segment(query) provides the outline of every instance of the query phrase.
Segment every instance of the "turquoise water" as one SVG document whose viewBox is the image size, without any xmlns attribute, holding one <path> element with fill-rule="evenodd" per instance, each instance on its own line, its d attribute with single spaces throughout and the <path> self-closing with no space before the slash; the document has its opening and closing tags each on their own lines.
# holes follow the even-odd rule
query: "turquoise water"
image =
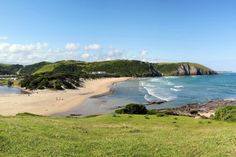
<svg viewBox="0 0 236 157">
<path fill-rule="evenodd" d="M 0 94 L 21 94 L 24 92 L 20 89 L 11 87 L 5 86 L 0 86 Z"/>
<path fill-rule="evenodd" d="M 147 101 L 155 101 L 164 100 L 168 102 L 158 105 L 149 105 L 148 107 L 149 109 L 158 108 L 168 108 L 181 106 L 190 103 L 206 102 L 215 99 L 227 99 L 236 98 L 236 73 L 222 73 L 218 75 L 206 76 L 193 76 L 171 77 L 147 78 L 140 79 L 130 80 L 116 84 L 112 88 L 112 94 L 105 96 L 97 98 L 92 98 L 88 100 L 82 105 L 72 110 L 76 113 L 85 114 L 97 114 L 110 113 L 114 111 L 118 106 L 123 106 L 129 103 L 147 103 Z"/>
<path fill-rule="evenodd" d="M 158 100 L 158 99 L 167 101 L 167 102 L 158 107 L 174 107 L 179 106 L 190 103 L 201 102 L 205 102 L 216 99 L 232 99 L 236 98 L 236 73 L 222 73 L 218 75 L 208 76 L 199 76 L 177 77 L 168 77 L 148 79 L 143 80 L 139 82 L 140 86 L 145 89 L 145 94 L 144 99 L 150 101 L 154 100 Z"/>
</svg>

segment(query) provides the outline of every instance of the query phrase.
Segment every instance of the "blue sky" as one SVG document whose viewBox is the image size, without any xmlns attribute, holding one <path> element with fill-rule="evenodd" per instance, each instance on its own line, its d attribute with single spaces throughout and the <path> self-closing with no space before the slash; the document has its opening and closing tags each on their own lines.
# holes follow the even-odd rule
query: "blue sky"
<svg viewBox="0 0 236 157">
<path fill-rule="evenodd" d="M 201 63 L 217 70 L 227 70 L 236 71 L 236 8 L 236 1 L 232 0 L 19 0 L 0 0 L 0 62 L 28 64 L 44 60 L 54 61 L 64 59 L 72 59 L 92 61 L 97 60 L 122 59 L 136 59 L 159 62 L 162 61 L 188 61 Z"/>
</svg>

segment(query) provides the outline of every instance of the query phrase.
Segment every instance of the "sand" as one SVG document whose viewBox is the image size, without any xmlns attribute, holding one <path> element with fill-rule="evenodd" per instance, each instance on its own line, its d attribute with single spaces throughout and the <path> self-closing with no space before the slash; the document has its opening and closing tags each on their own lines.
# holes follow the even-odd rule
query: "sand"
<svg viewBox="0 0 236 157">
<path fill-rule="evenodd" d="M 84 86 L 76 90 L 53 91 L 51 90 L 37 90 L 30 94 L 0 94 L 0 115 L 6 116 L 10 116 L 15 115 L 19 113 L 27 112 L 40 115 L 47 115 L 47 116 L 68 111 L 73 108 L 82 104 L 86 100 L 91 97 L 104 94 L 109 92 L 112 85 L 115 83 L 130 79 L 127 77 L 123 77 L 119 78 L 106 78 L 91 80 L 87 80 L 84 82 Z"/>
</svg>

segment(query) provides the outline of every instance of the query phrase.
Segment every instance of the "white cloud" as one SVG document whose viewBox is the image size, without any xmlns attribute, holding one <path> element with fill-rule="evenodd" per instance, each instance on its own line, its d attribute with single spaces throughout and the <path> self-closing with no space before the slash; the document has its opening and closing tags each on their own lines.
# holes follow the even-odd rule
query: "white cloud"
<svg viewBox="0 0 236 157">
<path fill-rule="evenodd" d="M 142 61 L 147 61 L 147 59 L 148 51 L 144 49 L 142 50 L 141 51 L 138 59 Z"/>
<path fill-rule="evenodd" d="M 144 49 L 144 51 L 143 49 L 140 53 L 141 56 L 146 56 L 148 53 L 148 51 Z"/>
<path fill-rule="evenodd" d="M 90 56 L 91 55 L 87 53 L 83 53 L 81 56 L 81 58 L 87 60 Z"/>
<path fill-rule="evenodd" d="M 97 44 L 88 44 L 90 45 L 86 45 L 84 48 L 85 51 L 94 50 L 100 50 L 101 49 L 101 45 Z"/>
<path fill-rule="evenodd" d="M 67 43 L 65 46 L 65 50 L 72 51 L 76 51 L 80 49 L 80 45 L 75 43 Z"/>
<path fill-rule="evenodd" d="M 48 44 L 47 43 L 43 43 L 29 44 L 16 44 L 4 43 L 0 43 L 0 52 L 9 53 L 25 52 L 39 51 L 42 50 L 46 49 L 48 46 Z"/>
<path fill-rule="evenodd" d="M 5 36 L 0 36 L 0 40 L 7 40 L 9 38 Z"/>
<path fill-rule="evenodd" d="M 3 42 L 0 41 L 0 63 L 7 63 L 30 64 L 42 61 L 50 61 L 52 62 L 62 60 L 73 60 L 96 61 L 108 60 L 123 59 L 136 59 L 143 60 L 147 58 L 147 51 L 145 50 L 140 51 L 136 57 L 131 55 L 128 51 L 121 49 L 110 47 L 102 46 L 98 44 L 89 44 L 85 46 L 81 46 L 75 43 L 67 43 L 64 47 L 60 48 L 50 48 L 47 43 L 39 43 L 23 44 Z"/>
</svg>

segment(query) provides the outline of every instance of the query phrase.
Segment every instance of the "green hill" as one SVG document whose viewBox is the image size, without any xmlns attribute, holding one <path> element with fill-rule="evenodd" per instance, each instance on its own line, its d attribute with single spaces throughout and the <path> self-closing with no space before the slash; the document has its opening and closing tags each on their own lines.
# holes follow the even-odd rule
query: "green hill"
<svg viewBox="0 0 236 157">
<path fill-rule="evenodd" d="M 80 84 L 80 78 L 88 78 L 111 77 L 156 77 L 170 75 L 205 75 L 216 74 L 215 72 L 208 68 L 198 64 L 190 63 L 151 63 L 133 60 L 119 60 L 96 62 L 84 62 L 69 60 L 71 61 L 61 61 L 53 63 L 43 62 L 31 65 L 26 66 L 22 69 L 20 74 L 25 76 L 21 82 L 21 86 L 31 89 L 35 89 L 54 88 L 59 89 L 70 88 L 77 88 Z M 26 76 L 30 74 L 32 76 Z"/>
<path fill-rule="evenodd" d="M 81 66 L 81 62 L 69 61 L 59 61 L 61 62 L 51 63 L 44 63 L 33 65 L 28 67 L 28 72 L 31 72 L 31 75 L 27 76 L 27 74 L 24 78 L 20 83 L 22 87 L 25 87 L 29 89 L 43 89 L 47 88 L 60 89 L 74 89 L 80 86 L 80 79 L 83 75 L 82 69 L 83 63 Z M 38 69 L 34 67 L 39 67 Z"/>
<path fill-rule="evenodd" d="M 0 117 L 0 156 L 8 157 L 21 156 L 78 156 L 82 157 L 95 156 L 111 157 L 112 156 L 137 156 L 142 157 L 159 156 L 192 157 L 196 156 L 207 157 L 211 157 L 236 156 L 235 148 L 236 146 L 236 123 L 231 123 L 219 121 L 203 119 L 195 119 L 187 117 L 176 116 L 159 117 L 155 115 L 150 116 L 144 115 L 106 115 L 94 117 L 74 118 L 66 118 L 44 117 L 22 115 L 14 117 Z"/>
<path fill-rule="evenodd" d="M 14 64 L 0 64 L 0 75 L 13 75 L 18 74 L 16 73 L 20 71 L 21 68 L 22 70 L 23 66 L 18 64 L 12 65 Z"/>
<path fill-rule="evenodd" d="M 65 72 L 65 70 L 63 71 L 63 66 L 68 66 L 68 65 L 77 67 L 87 75 L 91 75 L 92 73 L 101 72 L 105 75 L 110 76 L 119 76 L 142 77 L 152 77 L 164 75 L 202 75 L 217 74 L 214 71 L 202 65 L 198 64 L 185 62 L 179 63 L 151 63 L 133 60 L 115 60 L 111 61 L 91 62 L 64 61 L 62 61 L 54 63 L 47 64 L 40 67 L 32 73 L 35 74 L 54 72 L 56 70 L 58 71 L 56 72 Z M 68 68 L 66 68 L 66 70 L 71 70 Z M 57 70 L 61 68 L 61 71 Z"/>
<path fill-rule="evenodd" d="M 112 60 L 114 61 L 109 61 L 97 62 L 87 63 L 85 66 L 85 71 L 89 73 L 94 72 L 101 71 L 111 75 L 117 76 L 140 77 L 151 77 L 160 76 L 160 74 L 156 68 L 154 67 L 152 63 L 145 62 L 133 60 Z"/>
<path fill-rule="evenodd" d="M 60 61 L 58 62 L 47 64 L 39 68 L 32 73 L 32 74 L 37 75 L 35 74 L 50 73 L 67 73 L 76 72 L 76 70 L 77 70 L 81 71 L 82 67 L 81 69 L 81 62 L 73 61 Z"/>
<path fill-rule="evenodd" d="M 19 72 L 22 74 L 27 75 L 32 74 L 39 69 L 46 65 L 51 64 L 50 62 L 38 62 L 40 63 L 31 64 L 33 65 L 28 65 L 22 68 L 23 69 Z"/>
<path fill-rule="evenodd" d="M 132 60 L 134 61 L 124 60 L 116 60 L 112 61 L 92 62 L 86 62 L 66 61 L 62 61 L 45 65 L 41 67 L 32 74 L 38 74 L 54 72 L 66 72 L 71 70 L 70 68 L 66 68 L 67 66 L 71 66 L 78 67 L 78 70 L 82 71 L 89 76 L 89 75 L 93 75 L 93 73 L 99 72 L 103 72 L 104 76 L 117 76 L 115 77 L 122 76 L 128 76 L 141 77 L 156 76 L 160 76 L 159 72 L 154 68 L 153 64 L 145 62 L 138 61 Z M 74 72 L 76 71 L 71 71 Z"/>
</svg>

